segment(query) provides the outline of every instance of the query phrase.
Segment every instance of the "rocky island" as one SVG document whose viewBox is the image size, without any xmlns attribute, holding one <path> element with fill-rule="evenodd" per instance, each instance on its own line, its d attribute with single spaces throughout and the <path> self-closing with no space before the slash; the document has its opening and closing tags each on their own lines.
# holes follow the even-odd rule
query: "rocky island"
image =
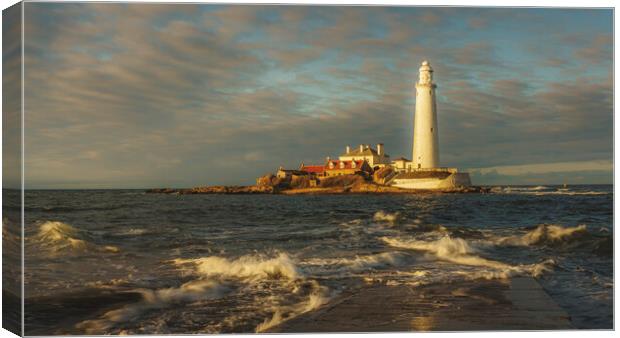
<svg viewBox="0 0 620 338">
<path fill-rule="evenodd" d="M 208 186 L 185 189 L 150 189 L 149 193 L 194 194 L 338 194 L 353 193 L 362 194 L 461 193 L 484 193 L 491 189 L 472 186 L 469 174 L 461 171 L 457 168 L 441 167 L 439 160 L 439 135 L 437 121 L 437 107 L 435 93 L 436 85 L 433 81 L 433 69 L 428 61 L 424 61 L 419 69 L 419 79 L 416 85 L 416 102 L 414 118 L 412 160 L 401 157 L 393 159 L 385 152 L 384 143 L 378 143 L 375 148 L 368 144 L 361 144 L 357 147 L 346 146 L 344 151 L 336 160 L 328 156 L 322 164 L 306 165 L 302 162 L 298 169 L 287 169 L 280 167 L 275 174 L 271 173 L 258 178 L 255 185 L 247 186 Z"/>
<path fill-rule="evenodd" d="M 268 174 L 257 179 L 257 184 L 246 186 L 204 186 L 189 188 L 160 188 L 150 189 L 145 192 L 150 193 L 179 194 L 277 194 L 288 195 L 311 194 L 420 194 L 443 193 L 489 193 L 490 188 L 473 186 L 434 190 L 422 189 L 406 189 L 382 184 L 381 170 L 368 178 L 361 175 L 351 174 L 324 178 L 320 180 L 304 175 L 291 175 L 287 177 L 279 177 L 273 174 Z"/>
</svg>

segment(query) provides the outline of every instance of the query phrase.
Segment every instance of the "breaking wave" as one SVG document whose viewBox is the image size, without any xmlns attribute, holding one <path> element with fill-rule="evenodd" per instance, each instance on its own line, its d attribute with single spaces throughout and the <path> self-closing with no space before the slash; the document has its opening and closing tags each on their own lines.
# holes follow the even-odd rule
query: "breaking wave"
<svg viewBox="0 0 620 338">
<path fill-rule="evenodd" d="M 595 254 L 599 256 L 613 256 L 613 235 L 605 228 L 600 228 L 607 230 L 596 233 L 589 232 L 586 225 L 581 225 L 573 227 L 564 227 L 559 225 L 549 224 L 541 224 L 521 235 L 517 235 L 501 237 L 491 237 L 490 242 L 495 245 L 516 246 L 539 246 L 563 252 L 574 252 L 576 251 Z"/>
<path fill-rule="evenodd" d="M 609 192 L 595 191 L 569 191 L 560 189 L 557 191 L 535 192 L 531 194 L 539 196 L 548 195 L 566 195 L 570 196 L 585 195 L 606 195 L 610 194 Z"/>
<path fill-rule="evenodd" d="M 514 236 L 502 237 L 497 240 L 498 244 L 504 245 L 523 246 L 542 244 L 551 244 L 567 240 L 574 239 L 582 235 L 587 233 L 586 225 L 581 225 L 574 227 L 564 227 L 557 225 L 540 224 L 534 229 L 521 236 Z"/>
<path fill-rule="evenodd" d="M 136 320 L 146 311 L 166 308 L 177 304 L 219 298 L 223 297 L 229 290 L 229 289 L 216 282 L 208 280 L 198 280 L 186 283 L 177 288 L 167 288 L 156 290 L 140 289 L 134 290 L 142 295 L 142 300 L 136 303 L 127 305 L 121 308 L 107 312 L 97 319 L 84 321 L 77 324 L 76 328 L 83 330 L 87 334 L 100 334 L 114 327 L 119 324 Z"/>
<path fill-rule="evenodd" d="M 216 256 L 194 259 L 177 259 L 172 262 L 183 269 L 190 265 L 194 267 L 194 273 L 204 277 L 215 278 L 233 278 L 252 283 L 257 283 L 262 280 L 279 280 L 284 283 L 283 287 L 292 297 L 287 297 L 286 294 L 277 296 L 272 294 L 269 301 L 262 304 L 263 310 L 267 310 L 273 314 L 255 328 L 255 332 L 263 332 L 299 315 L 316 309 L 329 301 L 328 289 L 314 280 L 308 280 L 290 256 L 285 253 L 281 253 L 273 258 L 260 255 L 249 255 L 240 257 L 234 260 Z M 302 301 L 296 301 L 300 296 Z"/>
<path fill-rule="evenodd" d="M 34 237 L 35 241 L 44 248 L 55 254 L 72 252 L 74 253 L 92 251 L 116 253 L 120 251 L 116 246 L 101 246 L 91 243 L 88 239 L 86 233 L 77 229 L 66 223 L 55 221 L 47 221 L 40 224 L 38 232 Z"/>
<path fill-rule="evenodd" d="M 393 224 L 398 222 L 401 218 L 402 217 L 400 213 L 399 212 L 391 213 L 385 212 L 381 210 L 379 211 L 378 211 L 374 214 L 373 219 L 374 221 L 383 222 L 388 222 Z"/>
<path fill-rule="evenodd" d="M 484 258 L 478 255 L 479 250 L 470 245 L 467 241 L 461 238 L 452 238 L 449 236 L 445 236 L 437 240 L 426 241 L 411 239 L 408 240 L 396 238 L 382 237 L 381 240 L 390 246 L 404 249 L 408 249 L 425 252 L 432 255 L 438 259 L 461 265 L 488 268 L 493 269 L 490 271 L 480 270 L 473 273 L 467 272 L 473 278 L 506 278 L 517 275 L 531 275 L 536 277 L 549 270 L 554 263 L 551 259 L 541 263 L 528 265 L 518 265 L 514 266 L 509 264 Z"/>
<path fill-rule="evenodd" d="M 590 195 L 606 195 L 611 194 L 611 192 L 603 191 L 576 191 L 569 188 L 552 188 L 544 186 L 528 187 L 513 187 L 509 186 L 505 187 L 497 186 L 490 189 L 494 193 L 516 194 L 533 195 L 537 196 L 552 195 L 565 195 L 569 196 Z"/>
<path fill-rule="evenodd" d="M 404 254 L 400 252 L 385 252 L 371 255 L 358 255 L 352 258 L 319 258 L 307 259 L 300 263 L 305 269 L 313 270 L 313 273 L 318 274 L 324 273 L 333 274 L 334 272 L 342 274 L 363 272 L 372 269 L 379 269 L 394 266 L 400 266 L 406 263 L 406 258 Z"/>
<path fill-rule="evenodd" d="M 154 290 L 142 289 L 132 290 L 141 294 L 142 298 L 140 301 L 106 313 L 97 319 L 81 322 L 75 326 L 87 334 L 96 334 L 119 331 L 122 324 L 138 321 L 149 311 L 187 304 L 218 299 L 225 297 L 245 297 L 244 294 L 252 294 L 254 299 L 252 303 L 245 306 L 245 313 L 232 313 L 229 318 L 223 319 L 224 323 L 232 323 L 245 317 L 253 317 L 256 332 L 262 332 L 304 313 L 311 311 L 327 303 L 332 296 L 327 287 L 320 285 L 317 281 L 306 278 L 286 252 L 273 257 L 262 255 L 246 255 L 233 260 L 215 256 L 192 259 L 177 259 L 170 262 L 183 272 L 189 275 L 197 276 L 197 279 L 183 284 L 179 287 L 166 288 Z M 211 328 L 217 332 L 219 328 Z"/>
<path fill-rule="evenodd" d="M 331 298 L 328 294 L 328 288 L 321 286 L 315 281 L 311 281 L 310 286 L 311 290 L 306 300 L 290 305 L 280 305 L 272 306 L 270 310 L 274 313 L 270 318 L 266 319 L 255 328 L 255 332 L 264 332 L 284 322 L 300 315 L 317 309 L 327 303 Z"/>
<path fill-rule="evenodd" d="M 214 256 L 194 259 L 176 259 L 171 262 L 182 268 L 187 268 L 188 265 L 193 267 L 193 271 L 198 274 L 207 277 L 217 276 L 224 277 L 234 277 L 253 280 L 264 279 L 282 279 L 295 280 L 303 277 L 301 272 L 290 257 L 284 253 L 280 253 L 276 258 L 267 258 L 263 256 L 243 256 L 234 260 L 230 260 L 226 258 Z"/>
<path fill-rule="evenodd" d="M 539 191 L 548 190 L 549 188 L 545 186 L 525 187 L 517 187 L 509 186 L 504 188 L 502 187 L 495 187 L 501 189 L 501 191 L 509 193 L 512 192 L 518 192 Z"/>
</svg>

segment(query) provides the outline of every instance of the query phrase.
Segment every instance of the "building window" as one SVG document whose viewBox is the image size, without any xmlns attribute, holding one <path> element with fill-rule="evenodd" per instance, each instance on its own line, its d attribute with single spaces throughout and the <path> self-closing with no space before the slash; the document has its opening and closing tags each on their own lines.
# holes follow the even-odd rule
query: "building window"
<svg viewBox="0 0 620 338">
<path fill-rule="evenodd" d="M 431 133 L 433 132 L 433 128 L 430 129 Z"/>
</svg>

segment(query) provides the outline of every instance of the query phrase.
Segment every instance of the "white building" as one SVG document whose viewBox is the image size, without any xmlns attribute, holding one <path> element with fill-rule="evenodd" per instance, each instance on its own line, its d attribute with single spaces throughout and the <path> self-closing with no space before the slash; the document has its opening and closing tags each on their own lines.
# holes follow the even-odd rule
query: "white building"
<svg viewBox="0 0 620 338">
<path fill-rule="evenodd" d="M 411 162 L 407 159 L 403 157 L 402 157 L 392 160 L 391 165 L 395 170 L 400 172 L 405 171 L 411 166 Z"/>
<path fill-rule="evenodd" d="M 339 161 L 351 161 L 364 160 L 374 169 L 376 169 L 384 166 L 390 164 L 389 155 L 385 154 L 384 146 L 381 142 L 377 146 L 376 150 L 372 148 L 368 145 L 360 144 L 358 148 L 353 149 L 349 146 L 346 146 L 345 153 L 339 156 Z"/>
<path fill-rule="evenodd" d="M 414 125 L 412 161 L 414 169 L 427 168 L 435 168 L 439 167 L 439 157 L 437 115 L 435 92 L 436 86 L 433 82 L 433 70 L 428 61 L 424 61 L 419 70 L 419 82 L 415 84 L 416 90 L 416 100 L 414 121 Z"/>
<path fill-rule="evenodd" d="M 412 161 L 406 164 L 402 161 L 392 164 L 400 173 L 392 179 L 392 185 L 403 188 L 412 189 L 451 189 L 471 185 L 469 173 L 459 173 L 456 168 L 445 168 L 439 167 L 439 144 L 437 120 L 437 111 L 435 93 L 436 86 L 433 82 L 433 70 L 428 61 L 423 61 L 419 71 L 419 80 L 416 84 L 416 101 L 414 121 L 414 133 L 413 138 Z M 404 164 L 408 167 L 404 172 L 398 168 Z"/>
</svg>

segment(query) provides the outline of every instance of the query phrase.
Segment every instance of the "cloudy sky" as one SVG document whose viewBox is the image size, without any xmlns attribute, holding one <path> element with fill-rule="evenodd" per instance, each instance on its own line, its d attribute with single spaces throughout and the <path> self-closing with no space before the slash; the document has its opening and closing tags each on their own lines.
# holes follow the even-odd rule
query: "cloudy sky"
<svg viewBox="0 0 620 338">
<path fill-rule="evenodd" d="M 256 177 L 279 167 L 322 162 L 326 156 L 338 156 L 347 145 L 384 143 L 388 154 L 410 158 L 414 103 L 414 84 L 420 62 L 428 58 L 435 70 L 438 100 L 441 165 L 470 170 L 475 184 L 611 183 L 613 150 L 612 10 L 423 8 L 415 7 L 337 7 L 204 5 L 186 4 L 78 4 L 25 3 L 25 70 L 26 182 L 29 187 L 58 188 L 190 186 L 212 184 L 251 184 Z"/>
</svg>

